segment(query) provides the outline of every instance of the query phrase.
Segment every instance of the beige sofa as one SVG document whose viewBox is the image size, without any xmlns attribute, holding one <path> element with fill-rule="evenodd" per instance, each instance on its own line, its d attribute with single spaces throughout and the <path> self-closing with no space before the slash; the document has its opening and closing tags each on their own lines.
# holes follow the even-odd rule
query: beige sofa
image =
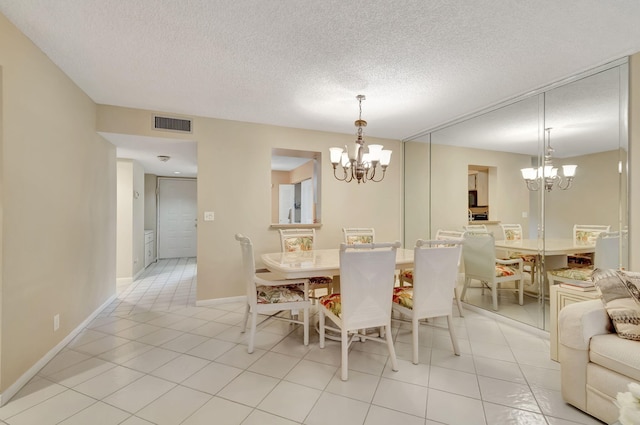
<svg viewBox="0 0 640 425">
<path fill-rule="evenodd" d="M 629 382 L 640 382 L 640 342 L 621 338 L 617 335 L 601 299 L 569 304 L 560 311 L 558 320 L 559 334 L 559 360 L 561 364 L 561 374 L 562 394 L 565 401 L 608 424 L 613 423 L 618 419 L 618 409 L 614 403 L 617 393 L 628 391 L 627 386 Z"/>
</svg>

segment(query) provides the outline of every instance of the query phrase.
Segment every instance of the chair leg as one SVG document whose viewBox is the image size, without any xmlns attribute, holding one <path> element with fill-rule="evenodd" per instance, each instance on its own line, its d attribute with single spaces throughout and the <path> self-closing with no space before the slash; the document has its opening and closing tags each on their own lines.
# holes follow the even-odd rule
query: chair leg
<svg viewBox="0 0 640 425">
<path fill-rule="evenodd" d="M 389 323 L 386 327 L 386 339 L 390 357 L 393 371 L 398 371 L 398 368 L 399 369 L 397 360 L 393 343 L 391 328 L 391 323 Z"/>
<path fill-rule="evenodd" d="M 459 314 L 460 317 L 464 317 L 461 300 L 461 299 L 459 295 L 458 288 L 457 285 L 454 289 L 454 296 L 456 301 Z"/>
<path fill-rule="evenodd" d="M 341 380 L 345 381 L 348 380 L 348 350 L 349 344 L 348 337 L 348 333 L 346 329 L 342 328 L 341 331 Z"/>
<path fill-rule="evenodd" d="M 493 303 L 493 310 L 496 311 L 498 310 L 498 296 L 497 298 L 499 284 L 498 284 L 494 282 L 491 286 L 492 297 Z"/>
<path fill-rule="evenodd" d="M 519 305 L 523 305 L 524 303 L 524 297 L 523 299 L 524 291 L 524 279 L 523 281 L 522 279 L 518 281 L 519 295 Z"/>
<path fill-rule="evenodd" d="M 321 349 L 325 347 L 325 315 L 322 307 L 320 307 L 318 312 L 319 322 L 319 345 Z"/>
<path fill-rule="evenodd" d="M 461 295 L 461 299 L 464 300 L 465 298 L 467 289 L 470 283 L 471 279 L 467 277 L 465 277 L 465 281 Z"/>
<path fill-rule="evenodd" d="M 452 316 L 448 314 L 447 318 L 447 322 L 451 339 L 455 355 L 460 356 L 460 351 L 458 342 L 454 327 L 453 328 L 453 323 Z"/>
<path fill-rule="evenodd" d="M 304 345 L 307 346 L 309 345 L 309 309 L 308 307 L 303 309 L 303 325 L 304 341 Z"/>
<path fill-rule="evenodd" d="M 413 315 L 412 320 L 412 350 L 413 364 L 419 364 L 419 338 L 418 334 L 419 324 L 419 319 Z"/>
<path fill-rule="evenodd" d="M 242 328 L 241 332 L 244 333 L 246 330 L 249 315 L 250 311 L 250 306 L 251 305 L 247 304 L 243 320 Z"/>
<path fill-rule="evenodd" d="M 252 313 L 252 319 L 249 338 L 248 345 L 248 352 L 249 354 L 253 353 L 254 349 L 254 343 L 256 331 L 257 323 L 257 312 L 254 308 L 254 310 Z"/>
</svg>

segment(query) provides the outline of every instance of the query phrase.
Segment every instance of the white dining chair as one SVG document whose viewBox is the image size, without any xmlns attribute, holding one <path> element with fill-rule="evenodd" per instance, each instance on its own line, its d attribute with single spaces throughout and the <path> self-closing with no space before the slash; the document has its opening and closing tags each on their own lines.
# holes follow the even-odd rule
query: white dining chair
<svg viewBox="0 0 640 425">
<path fill-rule="evenodd" d="M 315 229 L 311 228 L 312 229 L 279 229 L 281 248 L 281 252 L 289 252 L 310 251 L 315 249 L 315 242 L 316 236 Z M 317 299 L 316 292 L 319 289 L 324 289 L 328 295 L 331 291 L 331 286 L 333 282 L 332 276 L 315 276 L 309 278 L 309 285 L 312 299 Z"/>
<path fill-rule="evenodd" d="M 537 256 L 532 254 L 526 254 L 516 251 L 505 251 L 505 257 L 510 259 L 515 258 L 520 258 L 523 260 L 524 270 L 529 272 L 531 279 L 531 283 L 535 283 L 535 277 L 537 260 Z M 517 241 L 523 239 L 523 232 L 521 224 L 506 224 L 500 223 L 503 239 L 509 241 Z"/>
<path fill-rule="evenodd" d="M 626 264 L 621 262 L 620 251 L 626 252 L 628 243 L 627 233 L 623 231 L 621 239 L 620 232 L 600 232 L 595 241 L 595 248 L 593 260 L 593 264 L 581 267 L 568 267 L 546 271 L 550 286 L 551 285 L 562 283 L 583 287 L 592 285 L 591 279 L 594 269 L 615 269 L 626 268 Z"/>
<path fill-rule="evenodd" d="M 451 240 L 462 241 L 464 233 L 459 231 L 438 229 L 436 233 L 435 240 Z M 405 284 L 413 284 L 413 269 L 402 269 L 399 276 L 400 282 L 400 287 L 406 286 Z M 455 299 L 460 317 L 464 317 L 461 299 L 457 285 L 454 285 L 454 299 Z M 458 267 L 460 264 L 461 256 L 460 254 L 458 261 Z"/>
<path fill-rule="evenodd" d="M 306 347 L 309 343 L 309 310 L 310 306 L 309 293 L 309 284 L 308 279 L 284 279 L 273 273 L 256 273 L 253 245 L 249 238 L 239 233 L 234 238 L 240 242 L 242 256 L 243 272 L 246 288 L 247 303 L 241 332 L 245 332 L 249 316 L 251 314 L 251 322 L 248 343 L 248 353 L 253 353 L 256 330 L 259 314 L 277 313 L 265 316 L 265 320 L 272 318 L 303 325 L 303 342 Z M 279 314 L 285 311 L 290 311 L 290 317 L 284 317 Z M 303 313 L 303 319 L 299 321 L 299 312 Z"/>
<path fill-rule="evenodd" d="M 344 243 L 340 245 L 340 273 L 341 287 L 340 292 L 319 298 L 319 320 L 320 348 L 325 348 L 325 330 L 331 330 L 340 334 L 341 338 L 341 380 L 348 380 L 348 348 L 354 340 L 371 340 L 384 343 L 387 345 L 393 371 L 398 371 L 398 366 L 392 336 L 391 325 L 392 303 L 397 249 L 401 246 L 400 242 L 390 243 L 356 244 L 350 245 Z M 377 335 L 358 331 L 379 327 L 380 331 Z M 327 317 L 336 327 L 329 327 L 325 323 Z"/>
<path fill-rule="evenodd" d="M 484 224 L 473 224 L 471 225 L 464 225 L 463 228 L 466 231 L 483 232 L 487 232 L 488 230 L 487 226 Z"/>
<path fill-rule="evenodd" d="M 465 232 L 464 236 L 462 253 L 465 272 L 465 281 L 461 296 L 464 301 L 467 289 L 469 288 L 472 280 L 479 280 L 484 291 L 485 287 L 491 290 L 493 310 L 498 310 L 498 292 L 501 288 L 501 283 L 512 281 L 516 282 L 518 294 L 518 301 L 520 305 L 524 305 L 523 278 L 523 262 L 521 258 L 505 260 L 496 257 L 495 239 L 491 232 Z"/>
<path fill-rule="evenodd" d="M 589 225 L 575 224 L 573 228 L 573 239 L 574 245 L 594 245 L 599 234 L 603 232 L 610 232 L 610 225 Z M 593 264 L 593 254 L 579 254 L 570 254 L 567 259 L 569 265 L 582 266 L 589 266 Z"/>
<path fill-rule="evenodd" d="M 412 287 L 402 287 L 394 288 L 393 311 L 409 318 L 412 325 L 412 343 L 413 351 L 412 360 L 415 365 L 419 363 L 419 320 L 438 317 L 446 317 L 450 336 L 455 355 L 461 355 L 452 320 L 452 314 L 453 306 L 451 294 L 457 284 L 457 279 L 460 256 L 462 248 L 462 239 L 456 240 L 434 240 L 428 241 L 418 240 L 414 249 L 414 256 L 413 283 Z"/>
</svg>

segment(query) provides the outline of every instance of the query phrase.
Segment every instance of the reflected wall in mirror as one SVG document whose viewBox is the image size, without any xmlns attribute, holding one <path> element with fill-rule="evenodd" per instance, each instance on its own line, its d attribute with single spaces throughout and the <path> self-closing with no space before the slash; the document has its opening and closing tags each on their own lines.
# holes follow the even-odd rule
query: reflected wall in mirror
<svg viewBox="0 0 640 425">
<path fill-rule="evenodd" d="M 438 229 L 461 230 L 469 218 L 468 175 L 474 164 L 489 168 L 489 220 L 487 226 L 497 240 L 504 238 L 500 224 L 520 224 L 524 239 L 530 239 L 538 246 L 539 264 L 545 266 L 544 245 L 551 239 L 571 239 L 574 224 L 607 224 L 614 230 L 626 230 L 628 225 L 626 116 L 627 94 L 626 59 L 538 91 L 530 96 L 506 103 L 488 111 L 424 133 L 405 141 L 405 245 L 411 245 L 419 238 L 433 237 Z M 532 276 L 525 272 L 525 304 L 520 306 L 515 295 L 508 292 L 501 294 L 497 313 L 539 328 L 549 328 L 549 295 L 542 272 Z M 544 130 L 553 126 L 554 165 L 578 164 L 577 172 L 572 186 L 568 190 L 529 191 L 519 169 L 540 166 L 544 163 Z M 468 290 L 466 303 L 491 311 L 491 296 L 488 290 L 482 291 L 479 282 L 474 282 L 476 288 Z M 627 259 L 626 245 L 620 245 L 621 258 Z M 512 254 L 498 251 L 498 255 Z"/>
<path fill-rule="evenodd" d="M 320 167 L 319 160 L 320 152 L 291 150 L 287 149 L 273 149 L 271 160 L 271 182 L 272 198 L 271 223 L 284 225 L 293 224 L 311 224 L 320 222 L 320 214 L 319 177 Z"/>
</svg>

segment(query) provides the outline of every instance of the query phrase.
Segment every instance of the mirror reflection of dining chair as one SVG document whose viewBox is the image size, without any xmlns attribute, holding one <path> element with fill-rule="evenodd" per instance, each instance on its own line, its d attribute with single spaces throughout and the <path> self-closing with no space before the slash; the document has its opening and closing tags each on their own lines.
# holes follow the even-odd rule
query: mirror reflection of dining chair
<svg viewBox="0 0 640 425">
<path fill-rule="evenodd" d="M 397 371 L 398 367 L 392 336 L 391 324 L 392 302 L 397 249 L 401 246 L 400 242 L 390 243 L 358 244 L 350 245 L 344 243 L 340 245 L 340 273 L 341 287 L 340 292 L 319 298 L 319 320 L 320 348 L 325 348 L 325 330 L 331 330 L 341 334 L 341 380 L 348 380 L 348 352 L 350 344 L 355 340 L 370 340 L 386 343 L 392 366 L 392 370 Z M 369 328 L 380 328 L 379 334 L 358 333 Z M 337 328 L 324 325 L 327 317 Z"/>
<path fill-rule="evenodd" d="M 462 239 L 451 240 L 434 240 L 430 241 L 418 240 L 414 249 L 414 256 L 413 283 L 412 287 L 402 287 L 394 288 L 393 311 L 411 319 L 412 328 L 412 345 L 413 349 L 412 360 L 415 365 L 419 363 L 419 320 L 438 317 L 446 317 L 449 331 L 455 355 L 461 355 L 452 320 L 453 305 L 451 295 L 452 291 L 457 285 L 457 279 L 462 243 Z"/>
<path fill-rule="evenodd" d="M 491 290 L 493 310 L 498 310 L 498 291 L 502 289 L 501 285 L 506 282 L 515 281 L 518 294 L 518 301 L 519 305 L 524 305 L 523 280 L 523 263 L 521 259 L 514 259 L 504 260 L 496 257 L 495 239 L 491 232 L 465 232 L 464 236 L 462 253 L 465 272 L 465 281 L 461 296 L 464 301 L 467 289 L 469 288 L 472 280 L 477 280 L 481 282 L 483 294 L 486 287 Z M 510 287 L 503 290 L 514 291 Z"/>
<path fill-rule="evenodd" d="M 535 281 L 535 276 L 537 260 L 537 256 L 532 254 L 526 254 L 516 251 L 505 251 L 505 257 L 510 259 L 515 258 L 520 258 L 523 260 L 524 270 L 530 274 L 532 285 Z M 505 224 L 501 223 L 500 226 L 502 230 L 504 240 L 511 241 L 518 241 L 523 239 L 523 232 L 521 224 Z"/>
<path fill-rule="evenodd" d="M 245 332 L 250 314 L 251 318 L 250 332 L 248 342 L 248 353 L 253 353 L 258 318 L 258 314 L 277 313 L 266 316 L 265 320 L 272 318 L 303 325 L 303 341 L 305 346 L 309 344 L 309 308 L 310 308 L 308 279 L 285 279 L 274 273 L 256 273 L 254 252 L 251 240 L 247 237 L 238 233 L 234 238 L 240 242 L 242 254 L 243 272 L 247 295 L 247 304 L 242 324 L 241 332 Z M 290 317 L 279 316 L 283 311 L 290 311 Z M 303 319 L 299 320 L 299 311 L 302 311 Z"/>
<path fill-rule="evenodd" d="M 610 232 L 610 225 L 587 225 L 575 224 L 573 228 L 573 241 L 574 245 L 594 245 L 599 234 L 603 232 Z M 568 265 L 580 267 L 589 266 L 593 265 L 593 254 L 579 254 L 570 254 L 567 259 Z"/>
<path fill-rule="evenodd" d="M 462 228 L 466 231 L 483 232 L 487 232 L 488 230 L 486 225 L 484 224 L 475 224 L 471 225 L 466 225 Z"/>
<path fill-rule="evenodd" d="M 626 264 L 620 261 L 620 251 L 626 252 L 628 241 L 628 237 L 626 232 L 622 232 L 622 240 L 619 232 L 600 232 L 595 241 L 595 248 L 592 265 L 580 267 L 567 267 L 548 271 L 547 275 L 550 285 L 563 283 L 579 287 L 593 287 L 591 279 L 594 269 L 615 269 L 626 268 Z"/>
<path fill-rule="evenodd" d="M 438 229 L 436 233 L 435 240 L 457 240 L 462 241 L 464 233 L 459 231 Z M 406 283 L 407 284 L 412 285 L 413 281 L 413 269 L 404 269 L 400 271 L 399 279 L 400 277 L 400 287 L 404 287 Z M 460 295 L 456 284 L 454 287 L 454 297 L 456 301 L 458 310 L 460 317 L 464 317 Z M 458 261 L 458 265 L 460 265 L 461 255 Z"/>
<path fill-rule="evenodd" d="M 310 251 L 314 249 L 315 245 L 315 229 L 311 228 L 312 229 L 279 229 L 281 248 L 281 252 L 291 252 Z M 332 276 L 318 276 L 309 278 L 309 284 L 312 299 L 317 299 L 316 290 L 321 289 L 325 289 L 327 293 L 330 293 L 330 289 L 333 282 Z"/>
</svg>

